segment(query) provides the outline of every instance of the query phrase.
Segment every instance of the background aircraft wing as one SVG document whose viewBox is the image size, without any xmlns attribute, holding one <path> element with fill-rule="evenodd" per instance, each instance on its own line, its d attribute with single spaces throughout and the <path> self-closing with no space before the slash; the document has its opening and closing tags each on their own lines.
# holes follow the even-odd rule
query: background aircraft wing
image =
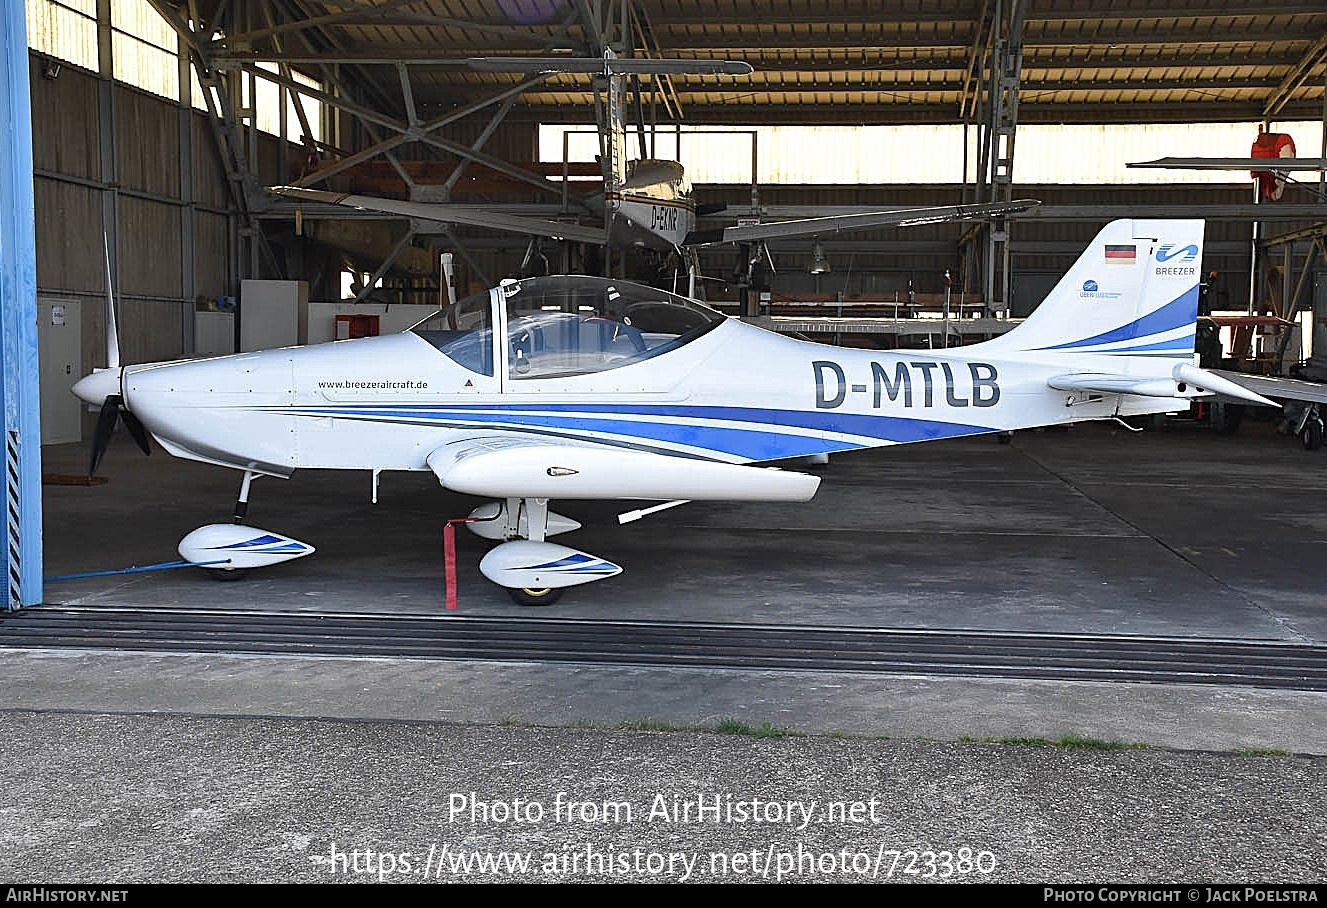
<svg viewBox="0 0 1327 908">
<path fill-rule="evenodd" d="M 269 187 L 269 191 L 284 197 L 400 216 L 493 229 L 601 245 L 605 243 L 604 231 L 600 228 L 500 213 L 482 207 L 414 202 L 285 186 Z"/>
<path fill-rule="evenodd" d="M 1126 167 L 1135 168 L 1187 169 L 1196 170 L 1261 171 L 1327 171 L 1327 159 L 1267 157 L 1255 158 L 1197 158 L 1167 157 L 1151 161 L 1126 163 Z"/>
<path fill-rule="evenodd" d="M 501 498 L 694 500 L 805 501 L 814 496 L 820 482 L 819 476 L 769 467 L 732 464 L 623 447 L 511 432 L 464 436 L 438 446 L 425 460 L 443 486 L 459 493 Z"/>
<path fill-rule="evenodd" d="M 992 203 L 889 210 L 856 214 L 820 217 L 731 227 L 720 230 L 696 231 L 687 238 L 684 245 L 706 245 L 720 243 L 744 243 L 807 235 L 823 235 L 888 226 L 904 227 L 1009 214 L 1027 210 L 1041 204 L 1036 200 L 1023 199 L 1004 203 Z"/>
<path fill-rule="evenodd" d="M 1259 395 L 1272 399 L 1291 400 L 1327 404 L 1327 384 L 1323 384 L 1295 379 L 1248 374 L 1221 370 L 1210 370 L 1215 374 Z"/>
</svg>

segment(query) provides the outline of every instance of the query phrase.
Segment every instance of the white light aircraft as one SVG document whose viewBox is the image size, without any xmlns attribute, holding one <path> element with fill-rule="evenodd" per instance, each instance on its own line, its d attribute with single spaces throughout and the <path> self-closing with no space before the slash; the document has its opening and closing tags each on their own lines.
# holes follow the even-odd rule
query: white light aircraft
<svg viewBox="0 0 1327 908">
<path fill-rule="evenodd" d="M 1006 334 L 979 344 L 942 350 L 879 351 L 828 346 L 773 333 L 663 290 L 602 277 L 553 276 L 514 280 L 446 307 L 404 333 L 184 362 L 118 366 L 96 371 L 73 387 L 82 401 L 112 409 L 105 436 L 122 410 L 173 455 L 239 470 L 244 475 L 233 524 L 212 524 L 182 541 L 180 554 L 195 564 L 228 574 L 309 554 L 308 544 L 242 524 L 251 481 L 258 476 L 288 477 L 302 469 L 365 470 L 390 470 L 431 471 L 446 489 L 490 500 L 472 511 L 468 528 L 496 542 L 479 569 L 521 604 L 550 604 L 568 587 L 618 575 L 621 566 L 547 539 L 580 526 L 549 509 L 555 499 L 637 500 L 657 503 L 620 517 L 621 522 L 692 500 L 800 502 L 813 498 L 822 478 L 790 467 L 799 459 L 869 448 L 1185 409 L 1193 399 L 1218 396 L 1271 406 L 1265 398 L 1198 367 L 1194 347 L 1204 229 L 1202 220 L 1118 220 L 1106 226 L 1031 316 Z M 106 446 L 100 427 L 93 452 Z"/>
</svg>

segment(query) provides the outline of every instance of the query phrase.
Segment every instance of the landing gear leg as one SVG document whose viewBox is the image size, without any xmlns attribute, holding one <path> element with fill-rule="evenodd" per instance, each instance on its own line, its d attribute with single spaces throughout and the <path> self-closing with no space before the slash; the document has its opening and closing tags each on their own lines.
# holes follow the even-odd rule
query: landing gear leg
<svg viewBox="0 0 1327 908">
<path fill-rule="evenodd" d="M 523 510 L 526 521 L 526 539 L 535 542 L 543 542 L 546 538 L 548 519 L 548 499 L 528 498 L 520 500 L 519 508 L 511 508 L 512 512 L 518 514 Z M 516 604 L 524 606 L 546 606 L 554 604 L 563 594 L 563 588 L 508 588 L 509 594 Z M 519 515 L 516 522 L 519 526 Z"/>
<path fill-rule="evenodd" d="M 240 491 L 235 505 L 233 517 L 236 524 L 243 524 L 247 515 L 248 501 L 252 482 L 259 474 L 249 471 L 245 471 L 242 482 Z"/>
<path fill-rule="evenodd" d="M 1304 450 L 1316 450 L 1322 447 L 1324 439 L 1324 424 L 1316 404 L 1310 406 L 1310 413 L 1299 434 Z"/>
</svg>

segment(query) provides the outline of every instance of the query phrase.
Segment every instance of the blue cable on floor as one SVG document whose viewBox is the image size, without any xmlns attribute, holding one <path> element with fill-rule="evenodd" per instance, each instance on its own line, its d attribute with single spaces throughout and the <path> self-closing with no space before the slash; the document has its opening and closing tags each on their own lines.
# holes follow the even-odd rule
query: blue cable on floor
<svg viewBox="0 0 1327 908">
<path fill-rule="evenodd" d="M 188 561 L 178 561 L 125 569 L 62 575 L 43 578 L 44 583 L 104 576 L 164 570 L 186 567 L 201 567 L 229 563 L 230 559 L 197 563 Z"/>
</svg>

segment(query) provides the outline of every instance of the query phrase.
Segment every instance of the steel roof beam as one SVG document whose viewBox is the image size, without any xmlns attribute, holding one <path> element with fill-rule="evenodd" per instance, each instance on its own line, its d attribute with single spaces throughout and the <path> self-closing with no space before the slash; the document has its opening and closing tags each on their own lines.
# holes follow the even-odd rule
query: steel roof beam
<svg viewBox="0 0 1327 908">
<path fill-rule="evenodd" d="M 1325 33 L 1302 56 L 1291 68 L 1281 83 L 1268 100 L 1264 108 L 1264 118 L 1271 119 L 1290 101 L 1294 93 L 1308 80 L 1314 69 L 1327 55 L 1327 33 Z"/>
</svg>

